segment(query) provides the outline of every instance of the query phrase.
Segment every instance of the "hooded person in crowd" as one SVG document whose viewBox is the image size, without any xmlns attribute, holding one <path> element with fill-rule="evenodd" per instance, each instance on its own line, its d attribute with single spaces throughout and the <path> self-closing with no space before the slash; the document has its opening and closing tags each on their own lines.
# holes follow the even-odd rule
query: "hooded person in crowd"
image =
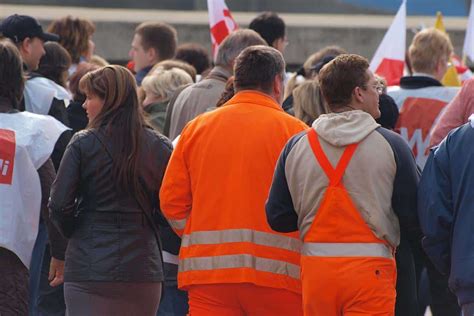
<svg viewBox="0 0 474 316">
<path fill-rule="evenodd" d="M 301 273 L 303 292 L 303 308 L 305 315 L 317 315 L 334 316 L 343 314 L 394 315 L 396 294 L 396 278 L 395 251 L 400 241 L 400 228 L 415 237 L 420 235 L 416 209 L 417 168 L 409 148 L 400 136 L 379 126 L 374 120 L 380 116 L 379 105 L 380 87 L 371 71 L 367 59 L 357 55 L 340 55 L 323 67 L 319 75 L 321 90 L 331 113 L 320 115 L 309 130 L 292 137 L 283 150 L 278 161 L 266 206 L 267 220 L 273 230 L 284 233 L 298 232 L 303 244 L 301 248 Z"/>
</svg>

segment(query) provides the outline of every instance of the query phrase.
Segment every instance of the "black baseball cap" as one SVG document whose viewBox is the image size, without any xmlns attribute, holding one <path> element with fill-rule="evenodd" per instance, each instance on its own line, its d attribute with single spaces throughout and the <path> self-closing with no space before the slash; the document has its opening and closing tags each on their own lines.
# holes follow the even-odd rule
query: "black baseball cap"
<svg viewBox="0 0 474 316">
<path fill-rule="evenodd" d="M 49 33 L 43 31 L 42 27 L 35 18 L 29 16 L 23 15 L 14 14 L 4 19 L 0 24 L 0 33 L 17 43 L 22 41 L 29 36 L 30 38 L 37 37 L 45 41 L 59 41 L 59 36 L 55 34 Z"/>
<path fill-rule="evenodd" d="M 310 68 L 312 70 L 319 74 L 320 70 L 328 63 L 337 57 L 336 55 L 326 55 L 317 63 Z"/>
</svg>

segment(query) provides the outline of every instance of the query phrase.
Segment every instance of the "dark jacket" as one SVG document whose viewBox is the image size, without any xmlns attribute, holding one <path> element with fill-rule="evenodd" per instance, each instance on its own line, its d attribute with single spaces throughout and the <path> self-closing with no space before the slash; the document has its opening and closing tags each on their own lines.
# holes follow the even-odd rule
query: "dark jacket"
<svg viewBox="0 0 474 316">
<path fill-rule="evenodd" d="M 90 129 L 78 132 L 73 137 L 67 148 L 56 179 L 52 187 L 49 205 L 51 218 L 64 234 L 70 226 L 74 227 L 66 252 L 65 281 L 105 281 L 154 282 L 163 281 L 163 275 L 160 248 L 155 237 L 155 234 L 143 211 L 151 215 L 159 203 L 156 199 L 172 149 L 170 142 L 164 137 L 147 127 L 142 135 L 142 145 L 139 149 L 140 161 L 139 176 L 143 191 L 147 193 L 149 198 L 141 203 L 134 195 L 118 191 L 112 175 L 112 157 L 109 152 L 114 153 L 112 138 L 105 136 L 102 129 Z"/>
<path fill-rule="evenodd" d="M 441 82 L 433 78 L 426 76 L 405 76 L 400 79 L 400 88 L 405 89 L 418 89 L 427 87 L 438 86 L 442 86 Z"/>
<path fill-rule="evenodd" d="M 137 86 L 141 86 L 142 81 L 147 75 L 149 73 L 153 66 L 148 66 L 140 70 L 135 74 L 135 78 L 137 83 Z"/>
<path fill-rule="evenodd" d="M 468 123 L 450 132 L 438 148 L 433 149 L 425 166 L 420 184 L 418 196 L 418 209 L 421 226 L 424 234 L 423 245 L 425 251 L 440 272 L 449 275 L 449 285 L 452 291 L 456 294 L 460 304 L 474 303 L 474 248 L 472 224 L 474 220 L 474 169 L 473 165 L 474 157 L 474 130 Z"/>
<path fill-rule="evenodd" d="M 285 112 L 293 116 L 294 116 L 294 107 L 293 109 L 294 103 L 294 98 L 292 94 L 290 94 L 283 102 L 282 107 Z"/>
<path fill-rule="evenodd" d="M 67 112 L 69 123 L 73 134 L 81 130 L 85 129 L 88 123 L 88 118 L 85 110 L 82 106 L 83 102 L 75 101 L 71 101 L 66 110 Z"/>
<path fill-rule="evenodd" d="M 71 130 L 66 130 L 60 137 L 56 143 L 55 147 L 51 156 L 52 161 L 55 168 L 57 170 L 61 161 L 63 155 L 66 147 L 70 140 L 73 134 Z M 64 101 L 53 98 L 49 107 L 47 114 L 55 118 L 66 126 L 70 127 L 68 115 Z M 27 75 L 27 79 L 29 80 L 43 76 L 37 73 L 29 72 Z M 25 98 L 23 98 L 18 108 L 22 111 L 26 110 L 25 109 Z"/>
</svg>

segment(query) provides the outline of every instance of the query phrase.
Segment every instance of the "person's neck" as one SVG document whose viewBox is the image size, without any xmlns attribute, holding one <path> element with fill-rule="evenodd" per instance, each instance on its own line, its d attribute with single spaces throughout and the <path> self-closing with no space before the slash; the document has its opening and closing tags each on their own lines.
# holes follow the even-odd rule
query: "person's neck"
<svg viewBox="0 0 474 316">
<path fill-rule="evenodd" d="M 340 113 L 352 111 L 356 110 L 360 110 L 359 109 L 351 105 L 345 105 L 337 109 L 332 111 L 334 113 Z"/>
</svg>

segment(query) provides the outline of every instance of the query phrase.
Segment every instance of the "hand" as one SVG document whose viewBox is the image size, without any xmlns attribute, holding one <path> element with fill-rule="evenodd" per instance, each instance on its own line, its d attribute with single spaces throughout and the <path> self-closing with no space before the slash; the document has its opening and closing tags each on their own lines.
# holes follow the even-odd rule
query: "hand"
<svg viewBox="0 0 474 316">
<path fill-rule="evenodd" d="M 48 280 L 51 281 L 49 286 L 55 287 L 61 285 L 64 281 L 64 262 L 63 260 L 59 260 L 52 257 L 51 260 Z"/>
</svg>

